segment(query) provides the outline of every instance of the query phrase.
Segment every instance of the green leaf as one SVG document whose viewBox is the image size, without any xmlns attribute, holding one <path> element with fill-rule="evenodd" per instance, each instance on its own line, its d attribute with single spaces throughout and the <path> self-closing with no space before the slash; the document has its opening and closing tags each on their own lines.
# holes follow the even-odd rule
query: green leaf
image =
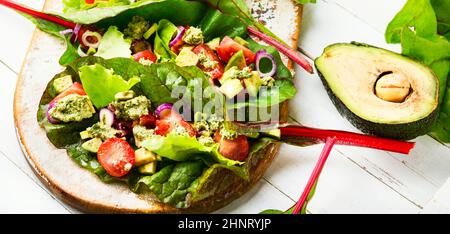
<svg viewBox="0 0 450 234">
<path fill-rule="evenodd" d="M 437 26 L 437 22 L 435 14 L 429 0 L 409 0 L 401 10 L 389 24 L 386 30 L 385 36 L 387 43 L 400 43 L 403 29 L 413 27 L 417 35 L 423 37 L 433 36 L 436 34 Z"/>
<path fill-rule="evenodd" d="M 202 87 L 204 92 L 206 92 L 210 86 L 209 82 L 205 74 L 198 67 L 179 67 L 173 63 L 161 63 L 159 64 L 154 64 L 151 66 L 144 67 L 145 72 L 141 73 L 141 87 L 145 95 L 152 101 L 152 105 L 156 107 L 164 103 L 175 103 L 179 98 L 172 95 L 177 87 L 186 87 L 186 90 L 178 90 L 186 95 L 188 90 L 193 98 L 202 94 L 194 92 L 197 85 L 197 88 Z M 134 64 L 129 66 L 135 66 Z"/>
<path fill-rule="evenodd" d="M 130 4 L 130 0 L 115 0 L 99 1 L 95 1 L 94 4 L 89 4 L 84 0 L 62 0 L 63 4 L 63 10 L 64 12 L 73 11 L 85 10 L 90 9 L 96 7 L 100 8 L 114 6 L 125 5 Z"/>
<path fill-rule="evenodd" d="M 450 0 L 431 0 L 431 3 L 435 11 L 437 18 L 438 27 L 438 31 L 440 35 L 444 35 L 450 32 L 450 13 L 449 15 L 450 9 Z"/>
<path fill-rule="evenodd" d="M 142 146 L 151 151 L 163 157 L 165 157 L 175 161 L 202 160 L 207 164 L 211 164 L 213 162 L 217 162 L 224 165 L 231 166 L 237 165 L 241 165 L 244 163 L 237 161 L 231 160 L 224 157 L 218 153 L 218 145 L 216 144 L 209 146 L 205 146 L 198 141 L 195 137 L 191 137 L 186 135 L 179 135 L 171 133 L 165 137 L 156 135 L 147 140 L 142 142 Z"/>
<path fill-rule="evenodd" d="M 297 3 L 302 4 L 312 3 L 316 3 L 316 0 L 296 0 Z"/>
<path fill-rule="evenodd" d="M 120 4 L 114 4 L 110 6 L 101 6 L 88 9 L 67 9 L 66 12 L 61 13 L 57 12 L 52 14 L 57 15 L 70 21 L 82 24 L 95 24 L 101 28 L 105 28 L 112 25 L 117 26 L 122 29 L 125 28 L 134 15 L 139 15 L 153 23 L 157 22 L 162 19 L 166 19 L 178 25 L 194 25 L 198 24 L 203 16 L 201 13 L 205 10 L 207 6 L 201 3 L 193 1 L 175 0 L 143 0 L 133 3 L 124 5 Z"/>
<path fill-rule="evenodd" d="M 277 79 L 275 82 L 273 87 L 261 87 L 257 97 L 252 97 L 245 101 L 237 102 L 227 108 L 234 108 L 238 109 L 244 107 L 248 107 L 263 108 L 270 107 L 283 102 L 292 98 L 296 95 L 297 91 L 292 81 L 287 79 Z"/>
<path fill-rule="evenodd" d="M 434 71 L 440 82 L 440 93 L 439 97 L 440 109 L 439 117 L 437 122 L 430 133 L 430 135 L 443 142 L 450 142 L 450 132 L 448 128 L 450 121 L 448 117 L 450 112 L 450 81 L 449 77 L 450 69 L 450 35 L 449 28 L 450 18 L 448 12 L 450 12 L 450 0 L 408 0 L 404 7 L 396 16 L 389 25 L 386 31 L 386 41 L 389 43 L 401 43 L 402 47 L 402 53 L 427 65 Z"/>
<path fill-rule="evenodd" d="M 206 41 L 209 41 L 213 39 L 218 37 L 222 38 L 226 35 L 232 38 L 237 36 L 244 37 L 247 33 L 246 25 L 236 17 L 228 15 L 223 14 L 215 9 L 209 8 L 206 13 L 205 16 L 200 23 L 199 26 L 201 28 Z"/>
<path fill-rule="evenodd" d="M 99 45 L 98 50 L 95 56 L 101 57 L 105 59 L 118 58 L 130 58 L 132 53 L 130 49 L 131 44 L 131 40 L 125 39 L 123 33 L 119 31 L 117 27 L 111 25 L 108 29 L 104 35 Z"/>
<path fill-rule="evenodd" d="M 187 208 L 189 203 L 186 200 L 190 189 L 195 186 L 194 182 L 202 173 L 205 166 L 201 161 L 189 161 L 173 164 L 165 167 L 155 174 L 151 176 L 147 176 L 142 178 L 137 182 L 142 188 L 142 184 L 146 185 L 151 192 L 153 193 L 164 203 L 172 205 L 178 208 Z"/>
<path fill-rule="evenodd" d="M 87 151 L 81 147 L 81 141 L 80 143 L 72 145 L 71 145 L 67 148 L 67 152 L 68 154 L 77 164 L 95 174 L 104 182 L 108 183 L 109 182 L 117 181 L 117 179 L 109 175 L 105 170 L 100 164 L 97 159 L 97 155 L 93 153 L 91 153 Z"/>
<path fill-rule="evenodd" d="M 140 79 L 136 77 L 132 78 L 127 81 L 125 80 L 119 75 L 114 74 L 114 70 L 106 68 L 98 64 L 94 65 L 79 67 L 79 72 L 81 81 L 85 91 L 93 103 L 97 108 L 105 107 L 114 100 L 114 96 L 119 92 L 129 91 L 135 84 L 139 83 Z"/>
<path fill-rule="evenodd" d="M 155 55 L 157 55 L 159 60 L 174 60 L 177 56 L 170 48 L 169 46 L 170 42 L 175 34 L 176 34 L 178 29 L 177 28 L 174 24 L 167 20 L 163 19 L 164 20 L 159 21 L 154 42 L 154 51 Z"/>
</svg>

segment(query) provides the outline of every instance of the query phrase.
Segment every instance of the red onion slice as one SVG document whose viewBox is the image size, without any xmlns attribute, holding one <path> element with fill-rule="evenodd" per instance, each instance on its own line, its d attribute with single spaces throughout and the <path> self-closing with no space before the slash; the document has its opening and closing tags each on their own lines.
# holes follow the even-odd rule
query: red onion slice
<svg viewBox="0 0 450 234">
<path fill-rule="evenodd" d="M 71 41 L 72 44 L 76 42 L 78 38 L 78 35 L 82 25 L 80 24 L 76 24 L 73 30 L 73 33 L 70 41 Z"/>
<path fill-rule="evenodd" d="M 181 40 L 182 40 L 183 37 L 186 31 L 185 27 L 181 26 L 178 26 L 178 31 L 176 37 L 169 43 L 169 47 L 173 47 L 175 45 Z"/>
<path fill-rule="evenodd" d="M 174 106 L 170 103 L 163 103 L 165 104 L 161 104 L 156 110 L 155 113 L 158 117 L 162 118 L 161 117 L 165 115 L 168 110 L 170 111 L 173 107 Z"/>
<path fill-rule="evenodd" d="M 68 34 L 73 33 L 73 29 L 65 29 L 67 30 L 63 30 L 58 33 L 63 36 L 64 36 Z"/>
<path fill-rule="evenodd" d="M 277 65 L 274 57 L 266 51 L 265 50 L 261 50 L 257 52 L 255 58 L 255 62 L 256 68 L 262 77 L 272 77 L 276 74 L 277 70 Z M 270 64 L 271 62 L 272 69 L 269 71 L 262 71 L 262 64 L 263 60 L 269 60 Z"/>
<path fill-rule="evenodd" d="M 46 117 L 49 123 L 54 124 L 59 124 L 60 122 L 60 121 L 55 119 L 51 117 L 50 112 L 50 110 L 54 108 L 56 104 L 56 102 L 51 102 L 48 107 L 46 113 Z"/>
<path fill-rule="evenodd" d="M 110 110 L 106 108 L 104 108 L 100 110 L 99 114 L 99 118 L 100 122 L 107 126 L 112 127 L 115 122 L 115 114 Z"/>
</svg>

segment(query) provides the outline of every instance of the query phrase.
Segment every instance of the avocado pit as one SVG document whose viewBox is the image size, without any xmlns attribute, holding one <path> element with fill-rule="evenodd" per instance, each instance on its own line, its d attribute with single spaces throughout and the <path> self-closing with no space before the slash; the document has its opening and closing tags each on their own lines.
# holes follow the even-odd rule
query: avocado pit
<svg viewBox="0 0 450 234">
<path fill-rule="evenodd" d="M 408 79 L 404 74 L 390 72 L 386 72 L 381 74 L 375 85 L 375 95 L 379 98 L 385 101 L 391 102 L 400 103 L 404 102 L 411 92 L 411 84 Z"/>
</svg>

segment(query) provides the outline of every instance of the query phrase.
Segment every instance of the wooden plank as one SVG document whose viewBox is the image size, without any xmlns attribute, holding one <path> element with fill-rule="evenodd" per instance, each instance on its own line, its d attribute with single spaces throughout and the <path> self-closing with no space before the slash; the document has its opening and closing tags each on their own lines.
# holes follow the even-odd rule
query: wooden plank
<svg viewBox="0 0 450 234">
<path fill-rule="evenodd" d="M 446 180 L 450 176 L 450 172 L 446 168 L 450 167 L 450 163 L 443 155 L 450 153 L 447 148 L 429 137 L 425 136 L 417 139 L 418 145 L 409 158 L 405 158 L 398 155 L 374 151 L 348 148 L 339 148 L 337 149 L 358 166 L 377 178 L 383 183 L 387 185 L 418 206 L 423 206 Z M 305 8 L 303 35 L 299 44 L 312 58 L 321 54 L 323 48 L 329 44 L 340 42 L 347 42 L 356 40 L 399 51 L 398 46 L 386 45 L 382 34 L 336 4 L 323 1 L 319 1 L 317 5 L 311 5 Z M 310 126 L 326 128 L 335 128 L 344 130 L 357 131 L 350 123 L 340 116 L 329 99 L 318 76 L 312 76 L 302 71 L 298 71 L 296 86 L 299 90 L 299 94 L 290 104 L 291 115 L 302 123 Z M 333 22 L 331 28 L 329 22 Z"/>
<path fill-rule="evenodd" d="M 369 174 L 362 170 L 343 155 L 337 151 L 333 150 L 320 178 L 315 197 L 309 205 L 308 210 L 312 213 L 417 213 L 420 209 L 397 192 L 391 189 Z M 281 149 L 279 157 L 276 159 L 266 175 L 268 181 L 293 199 L 298 199 L 317 161 L 323 145 L 300 148 L 293 146 L 283 145 Z"/>
<path fill-rule="evenodd" d="M 421 213 L 432 214 L 437 214 L 435 213 L 444 214 L 449 214 L 450 212 L 450 178 L 439 190 L 435 195 L 431 201 L 426 205 Z"/>
<path fill-rule="evenodd" d="M 19 72 L 26 54 L 35 26 L 28 20 L 16 12 L 3 6 L 0 6 L 0 26 L 0 30 L 4 35 L 0 39 L 1 50 L 0 57 L 0 61 L 1 61 L 17 73 Z M 14 0 L 17 2 L 38 10 L 42 9 L 45 0 Z"/>
<path fill-rule="evenodd" d="M 0 176 L 3 178 L 2 183 L 2 189 L 0 203 L 0 212 L 3 213 L 69 213 L 66 209 L 55 200 L 51 196 L 26 175 L 19 170 L 17 168 L 14 164 L 10 162 L 2 152 L 0 152 Z"/>
<path fill-rule="evenodd" d="M 330 4 L 334 4 L 338 6 L 344 10 L 350 13 L 356 18 L 373 28 L 383 35 L 388 24 L 400 10 L 406 2 L 406 0 L 367 0 L 363 1 L 359 0 L 327 0 Z"/>
<path fill-rule="evenodd" d="M 288 198 L 285 194 L 278 190 L 266 181 L 261 179 L 254 187 L 254 188 L 232 203 L 225 207 L 213 213 L 220 214 L 256 214 L 268 209 L 272 209 L 285 210 L 289 209 L 294 203 L 294 201 Z"/>
</svg>

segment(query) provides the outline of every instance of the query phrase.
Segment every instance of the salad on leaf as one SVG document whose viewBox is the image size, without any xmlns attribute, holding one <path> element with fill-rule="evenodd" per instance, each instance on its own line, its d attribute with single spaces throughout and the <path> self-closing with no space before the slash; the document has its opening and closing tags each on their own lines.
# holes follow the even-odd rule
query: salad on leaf
<svg viewBox="0 0 450 234">
<path fill-rule="evenodd" d="M 38 120 L 53 145 L 67 150 L 68 155 L 84 168 L 94 173 L 104 182 L 124 182 L 136 193 L 150 193 L 161 202 L 176 208 L 187 208 L 229 190 L 237 183 L 244 185 L 252 180 L 252 166 L 261 162 L 263 155 L 259 152 L 272 143 L 273 139 L 257 134 L 246 134 L 227 128 L 227 122 L 235 117 L 244 122 L 265 120 L 260 116 L 252 117 L 251 111 L 265 109 L 271 115 L 272 110 L 279 118 L 278 105 L 296 95 L 291 72 L 283 63 L 278 50 L 270 46 L 260 44 L 249 36 L 247 29 L 248 21 L 263 28 L 258 22 L 227 14 L 200 1 L 169 0 L 165 1 L 75 1 L 65 0 L 64 11 L 58 16 L 76 23 L 73 29 L 68 29 L 39 18 L 30 18 L 42 30 L 65 39 L 68 47 L 59 62 L 67 68 L 50 81 L 41 99 Z M 216 185 L 219 176 L 223 181 Z"/>
<path fill-rule="evenodd" d="M 133 192 L 150 196 L 161 204 L 161 212 L 205 212 L 214 211 L 240 196 L 259 180 L 275 156 L 277 149 L 274 142 L 283 142 L 302 147 L 325 142 L 325 148 L 301 198 L 294 208 L 293 213 L 304 213 L 308 202 L 313 195 L 320 172 L 334 145 L 350 145 L 408 154 L 413 147 L 412 143 L 341 131 L 316 129 L 286 123 L 286 101 L 294 97 L 296 93 L 291 70 L 283 63 L 280 52 L 312 74 L 313 69 L 309 62 L 254 18 L 243 0 L 190 0 L 63 0 L 63 13 L 45 13 L 33 11 L 13 3 L 1 3 L 23 12 L 41 30 L 64 40 L 67 46 L 58 62 L 66 68 L 49 82 L 40 100 L 37 120 L 46 133 L 49 140 L 56 148 L 63 149 L 80 166 L 92 172 L 105 183 L 118 182 L 126 183 Z M 298 3 L 316 2 L 299 0 Z"/>
</svg>

